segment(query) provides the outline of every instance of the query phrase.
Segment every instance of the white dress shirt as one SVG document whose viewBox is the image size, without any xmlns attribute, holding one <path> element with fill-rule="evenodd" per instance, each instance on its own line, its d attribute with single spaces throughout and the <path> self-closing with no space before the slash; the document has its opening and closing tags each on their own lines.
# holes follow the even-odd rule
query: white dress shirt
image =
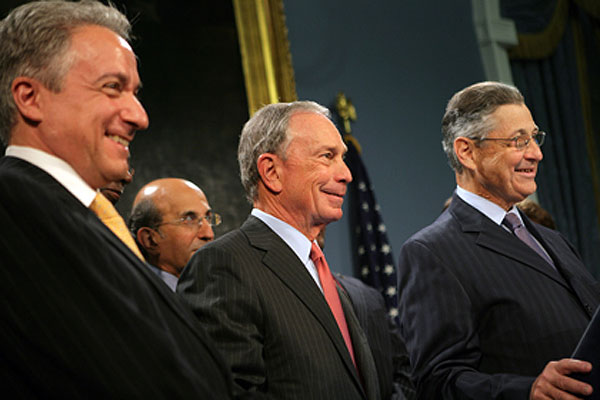
<svg viewBox="0 0 600 400">
<path fill-rule="evenodd" d="M 310 258 L 310 253 L 312 245 L 310 240 L 298 230 L 287 223 L 261 210 L 254 208 L 251 212 L 251 214 L 262 221 L 271 229 L 293 250 L 305 267 L 321 291 L 322 289 L 317 270 L 313 262 Z"/>
<path fill-rule="evenodd" d="M 518 211 L 516 206 L 514 206 L 507 212 L 502 207 L 480 196 L 458 186 L 457 185 L 456 192 L 457 196 L 470 205 L 482 213 L 494 222 L 512 234 L 511 230 L 502 223 L 506 215 L 506 214 L 511 213 L 517 216 L 525 228 L 522 217 Z M 548 257 L 551 258 L 546 250 L 540 242 L 534 236 L 530 234 L 531 238 L 533 238 Z"/>
<path fill-rule="evenodd" d="M 97 192 L 88 185 L 75 171 L 72 167 L 63 160 L 40 150 L 29 147 L 12 145 L 7 147 L 5 155 L 21 159 L 30 163 L 45 171 L 55 179 L 62 185 L 86 207 L 88 208 L 94 199 Z"/>
</svg>

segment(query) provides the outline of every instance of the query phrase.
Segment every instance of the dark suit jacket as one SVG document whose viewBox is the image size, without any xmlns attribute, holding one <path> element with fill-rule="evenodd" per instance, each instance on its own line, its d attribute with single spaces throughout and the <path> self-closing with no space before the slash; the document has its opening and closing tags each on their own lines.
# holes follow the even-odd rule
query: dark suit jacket
<svg viewBox="0 0 600 400">
<path fill-rule="evenodd" d="M 357 374 L 338 327 L 324 297 L 303 264 L 288 245 L 259 219 L 250 216 L 240 229 L 233 231 L 201 248 L 192 258 L 179 279 L 178 291 L 190 305 L 229 363 L 234 377 L 234 389 L 237 393 L 258 391 L 276 399 L 379 399 L 376 371 L 366 339 L 345 296 L 340 296 L 354 346 L 355 356 L 361 375 Z"/>
<path fill-rule="evenodd" d="M 226 366 L 204 333 L 200 331 L 194 317 L 167 287 L 99 220 L 61 185 L 44 171 L 24 161 L 11 157 L 0 158 L 0 291 L 2 298 L 0 309 L 0 388 L 3 398 L 80 398 L 84 399 L 133 398 L 155 399 L 164 398 L 230 398 L 230 378 Z"/>
<path fill-rule="evenodd" d="M 337 274 L 336 278 L 348 295 L 360 324 L 366 335 L 376 365 L 379 381 L 381 398 L 393 400 L 415 399 L 415 390 L 410 377 L 410 365 L 407 351 L 397 326 L 388 316 L 383 297 L 381 293 L 372 287 L 368 286 L 358 279 Z"/>
<path fill-rule="evenodd" d="M 402 331 L 410 356 L 419 397 L 425 399 L 526 399 L 535 378 L 549 361 L 570 356 L 600 300 L 600 290 L 590 273 L 586 270 L 573 249 L 561 234 L 533 223 L 523 215 L 526 227 L 542 244 L 556 264 L 558 273 L 528 246 L 455 195 L 449 208 L 435 222 L 412 237 L 402 247 L 398 272 Z"/>
</svg>

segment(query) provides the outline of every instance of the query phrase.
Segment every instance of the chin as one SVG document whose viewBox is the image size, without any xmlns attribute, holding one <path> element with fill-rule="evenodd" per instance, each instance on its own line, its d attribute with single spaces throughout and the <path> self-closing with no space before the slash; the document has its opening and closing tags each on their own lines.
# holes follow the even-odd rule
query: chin
<svg viewBox="0 0 600 400">
<path fill-rule="evenodd" d="M 324 220 L 328 221 L 326 223 L 326 224 L 337 221 L 342 218 L 343 214 L 342 210 L 340 208 L 339 210 L 332 212 L 325 216 Z"/>
<path fill-rule="evenodd" d="M 536 186 L 532 186 L 534 187 L 529 187 L 525 190 L 522 190 L 518 192 L 522 195 L 519 197 L 523 197 L 518 201 L 522 201 L 523 200 L 534 193 L 535 193 L 536 189 Z"/>
</svg>

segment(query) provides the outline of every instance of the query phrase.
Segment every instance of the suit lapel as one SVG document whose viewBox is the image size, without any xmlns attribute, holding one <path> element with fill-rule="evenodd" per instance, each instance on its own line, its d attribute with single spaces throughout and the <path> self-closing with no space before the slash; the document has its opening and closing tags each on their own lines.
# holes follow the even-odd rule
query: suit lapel
<svg viewBox="0 0 600 400">
<path fill-rule="evenodd" d="M 293 251 L 283 240 L 261 221 L 251 215 L 242 226 L 241 230 L 245 233 L 251 245 L 266 252 L 262 261 L 264 265 L 268 268 L 293 292 L 312 314 L 328 335 L 341 358 L 347 370 L 361 391 L 363 389 L 340 331 L 328 305 L 323 295 L 302 263 Z"/>
<path fill-rule="evenodd" d="M 183 313 L 182 308 L 178 302 L 176 305 L 176 297 L 168 287 L 156 275 L 145 262 L 143 262 L 91 211 L 88 210 L 86 217 L 90 225 L 98 233 L 117 251 L 127 259 L 132 266 L 155 291 L 157 296 L 161 296 L 165 304 L 173 310 L 174 314 L 180 318 L 184 325 L 189 326 L 194 333 L 199 337 L 198 332 L 198 328 L 191 323 L 194 319 Z"/>
<path fill-rule="evenodd" d="M 379 382 L 375 362 L 366 336 L 360 325 L 359 321 L 354 311 L 350 297 L 342 287 L 338 286 L 337 288 L 340 299 L 352 341 L 356 363 L 362 379 L 364 392 L 369 400 L 380 399 L 379 386 Z"/>
<path fill-rule="evenodd" d="M 154 274 L 147 265 L 140 260 L 120 239 L 115 236 L 105 224 L 100 221 L 94 213 L 87 208 L 77 199 L 62 185 L 46 172 L 31 164 L 22 160 L 10 157 L 6 157 L 12 163 L 11 168 L 15 168 L 32 177 L 37 181 L 43 183 L 47 188 L 69 212 L 70 217 L 77 218 L 77 224 L 82 224 L 101 236 L 114 250 L 119 252 L 128 260 L 130 265 L 152 286 L 156 295 L 161 296 L 166 304 L 178 315 L 185 325 L 189 326 L 195 334 L 203 340 L 205 340 L 198 332 L 198 328 L 191 323 L 194 319 L 184 315 L 182 306 L 178 303 L 176 305 L 176 298 Z"/>
<path fill-rule="evenodd" d="M 477 210 L 472 207 L 455 195 L 452 200 L 449 212 L 452 213 L 460 224 L 463 232 L 470 232 L 477 235 L 475 240 L 477 245 L 481 246 L 512 259 L 542 274 L 558 283 L 570 291 L 572 290 L 559 273 L 533 250 L 514 235 L 499 226 Z M 554 255 L 550 254 L 553 259 L 557 259 Z"/>
<path fill-rule="evenodd" d="M 536 238 L 547 251 L 553 260 L 557 268 L 590 316 L 593 314 L 594 308 L 589 305 L 596 302 L 590 296 L 589 283 L 595 280 L 587 271 L 573 249 L 569 247 L 568 243 L 558 232 L 551 234 L 544 232 L 536 227 L 527 217 L 523 215 L 523 219 L 527 228 Z"/>
<path fill-rule="evenodd" d="M 565 243 L 559 235 L 553 236 L 545 235 L 539 230 L 536 227 L 529 219 L 529 218 L 521 213 L 525 225 L 528 230 L 543 246 L 553 260 L 557 268 L 559 268 L 565 277 L 571 277 L 575 275 L 579 275 L 577 266 L 581 263 L 575 256 L 573 252 L 568 251 L 564 251 L 559 254 L 556 253 L 557 249 L 565 248 Z"/>
</svg>

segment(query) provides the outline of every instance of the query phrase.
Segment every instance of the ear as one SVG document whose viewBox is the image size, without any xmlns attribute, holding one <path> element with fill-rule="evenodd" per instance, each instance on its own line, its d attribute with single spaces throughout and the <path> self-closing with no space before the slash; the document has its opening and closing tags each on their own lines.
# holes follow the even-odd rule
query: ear
<svg viewBox="0 0 600 400">
<path fill-rule="evenodd" d="M 475 143 L 471 140 L 467 138 L 463 137 L 458 137 L 454 142 L 454 151 L 459 161 L 465 169 L 473 170 L 476 168 L 475 159 Z"/>
<path fill-rule="evenodd" d="M 158 233 L 154 230 L 147 227 L 143 227 L 138 230 L 137 235 L 137 240 L 142 247 L 149 253 L 147 254 L 156 255 L 159 253 L 159 245 L 155 237 Z"/>
<path fill-rule="evenodd" d="M 281 159 L 277 155 L 270 153 L 262 153 L 257 160 L 257 169 L 262 182 L 269 190 L 275 193 L 280 193 L 282 189 L 281 175 L 280 172 Z"/>
<path fill-rule="evenodd" d="M 12 82 L 11 89 L 12 95 L 18 110 L 24 119 L 36 123 L 41 121 L 43 114 L 40 105 L 40 94 L 42 87 L 41 83 L 34 79 L 26 77 L 18 77 Z"/>
</svg>

